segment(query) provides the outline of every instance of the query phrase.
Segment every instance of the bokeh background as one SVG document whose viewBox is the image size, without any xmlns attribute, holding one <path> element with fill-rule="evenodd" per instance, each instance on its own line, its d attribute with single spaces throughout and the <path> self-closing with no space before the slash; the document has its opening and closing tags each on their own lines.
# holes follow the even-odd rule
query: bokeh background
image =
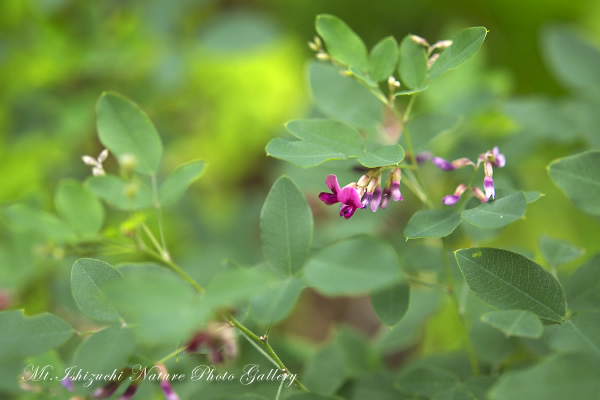
<svg viewBox="0 0 600 400">
<path fill-rule="evenodd" d="M 415 104 L 415 115 L 433 111 L 467 116 L 456 136 L 445 137 L 432 150 L 447 157 L 476 156 L 491 143 L 499 144 L 508 161 L 505 174 L 497 173 L 498 179 L 523 190 L 538 190 L 547 196 L 527 208 L 527 219 L 513 224 L 503 232 L 488 234 L 493 246 L 519 249 L 543 264 L 537 244 L 542 234 L 566 240 L 586 250 L 585 258 L 600 249 L 597 223 L 575 208 L 548 178 L 545 167 L 551 160 L 586 148 L 580 137 L 535 131 L 551 115 L 536 114 L 532 124 L 515 116 L 515 102 L 533 97 L 557 101 L 572 95 L 550 70 L 540 44 L 544 30 L 563 25 L 594 45 L 600 47 L 600 2 L 592 0 L 389 1 L 333 0 L 128 1 L 22 0 L 0 2 L 0 206 L 21 202 L 54 212 L 54 189 L 61 178 L 84 179 L 91 172 L 81 161 L 82 154 L 97 155 L 102 148 L 95 133 L 94 103 L 102 91 L 115 90 L 136 101 L 152 118 L 166 146 L 163 177 L 185 160 L 207 159 L 209 169 L 177 208 L 165 210 L 167 235 L 173 254 L 202 283 L 227 263 L 256 264 L 261 258 L 258 232 L 259 210 L 272 183 L 283 172 L 294 178 L 310 200 L 315 218 L 317 247 L 337 238 L 367 231 L 389 240 L 402 254 L 416 250 L 401 237 L 404 223 L 420 205 L 409 196 L 405 205 L 390 207 L 386 215 L 365 213 L 347 221 L 337 218 L 335 211 L 316 202 L 326 175 L 334 170 L 349 180 L 358 177 L 342 165 L 303 171 L 265 156 L 264 145 L 273 137 L 286 134 L 283 125 L 288 120 L 317 114 L 312 105 L 305 69 L 313 56 L 306 43 L 313 38 L 316 14 L 331 13 L 343 19 L 362 37 L 369 48 L 387 34 L 400 39 L 410 32 L 434 41 L 449 38 L 468 26 L 486 26 L 490 33 L 477 57 L 461 68 L 434 82 Z M 10 308 L 24 307 L 31 313 L 50 310 L 72 307 L 69 288 L 70 262 L 62 250 L 43 247 L 27 233 L 13 233 L 5 219 L 0 224 L 0 291 L 10 298 Z M 355 299 L 350 314 L 347 300 L 330 302 L 319 315 L 310 304 L 326 301 L 306 292 L 288 328 L 321 341 L 327 337 L 327 324 L 336 319 L 354 320 L 367 331 L 377 329 L 360 310 L 365 303 Z M 431 167 L 424 172 L 436 199 L 452 191 L 462 177 L 447 178 Z M 452 244 L 456 248 L 471 243 L 468 235 L 462 235 Z M 114 159 L 109 159 L 107 169 L 117 169 Z M 475 233 L 481 244 L 487 239 Z"/>
</svg>

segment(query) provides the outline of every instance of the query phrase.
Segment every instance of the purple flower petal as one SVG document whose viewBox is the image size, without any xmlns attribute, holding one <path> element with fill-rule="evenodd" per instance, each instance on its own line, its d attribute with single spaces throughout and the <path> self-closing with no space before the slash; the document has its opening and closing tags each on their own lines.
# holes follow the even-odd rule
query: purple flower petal
<svg viewBox="0 0 600 400">
<path fill-rule="evenodd" d="M 488 199 L 482 191 L 477 187 L 473 187 L 473 189 L 472 189 L 476 197 L 483 203 L 487 202 Z"/>
<path fill-rule="evenodd" d="M 404 199 L 403 198 L 400 191 L 400 183 L 396 181 L 393 181 L 391 187 L 391 195 L 393 200 L 396 201 L 401 201 Z"/>
<path fill-rule="evenodd" d="M 487 175 L 484 179 L 484 184 L 485 196 L 488 198 L 495 198 L 495 190 L 494 185 L 493 178 Z"/>
<path fill-rule="evenodd" d="M 327 186 L 332 192 L 333 194 L 337 194 L 340 190 L 340 188 L 336 175 L 332 174 L 331 174 L 326 177 L 325 182 Z"/>
<path fill-rule="evenodd" d="M 355 212 L 357 208 L 353 206 L 349 205 L 341 205 L 340 208 L 340 216 L 342 216 L 347 219 L 350 219 L 353 215 Z"/>
<path fill-rule="evenodd" d="M 433 157 L 432 162 L 439 168 L 446 171 L 450 171 L 456 169 L 456 167 L 450 162 L 446 160 L 439 157 Z"/>
<path fill-rule="evenodd" d="M 382 190 L 380 186 L 379 186 L 375 188 L 375 189 L 372 201 L 371 202 L 370 207 L 372 212 L 376 212 L 380 205 L 382 198 Z"/>
<path fill-rule="evenodd" d="M 160 386 L 165 396 L 166 400 L 179 400 L 179 399 L 178 395 L 174 392 L 169 382 L 165 380 L 164 380 L 160 382 Z"/>
<path fill-rule="evenodd" d="M 421 163 L 425 162 L 431 158 L 431 153 L 429 152 L 424 152 L 416 155 L 416 160 L 417 164 L 421 164 Z"/>
<path fill-rule="evenodd" d="M 363 209 L 368 207 L 371 202 L 373 198 L 373 193 L 369 192 L 365 192 L 361 200 L 362 207 Z"/>
<path fill-rule="evenodd" d="M 442 204 L 450 206 L 455 204 L 460 200 L 460 196 L 458 195 L 446 195 L 442 200 Z"/>
<path fill-rule="evenodd" d="M 352 206 L 356 208 L 362 208 L 361 199 L 357 191 L 354 187 L 346 186 L 339 192 L 338 196 L 338 200 L 342 203 L 346 205 Z"/>
<path fill-rule="evenodd" d="M 60 381 L 61 385 L 67 389 L 72 392 L 74 392 L 74 388 L 72 379 L 70 378 L 66 378 Z"/>
<path fill-rule="evenodd" d="M 324 192 L 321 192 L 318 197 L 323 202 L 328 205 L 331 205 L 339 202 L 337 196 L 337 194 Z"/>
<path fill-rule="evenodd" d="M 117 399 L 119 400 L 129 400 L 134 396 L 137 391 L 139 385 L 139 381 L 135 381 L 131 384 L 130 384 L 123 394 Z"/>
<path fill-rule="evenodd" d="M 389 202 L 390 198 L 390 194 L 388 193 L 384 193 L 382 197 L 381 204 L 380 203 L 380 208 L 385 209 L 387 206 Z"/>
</svg>

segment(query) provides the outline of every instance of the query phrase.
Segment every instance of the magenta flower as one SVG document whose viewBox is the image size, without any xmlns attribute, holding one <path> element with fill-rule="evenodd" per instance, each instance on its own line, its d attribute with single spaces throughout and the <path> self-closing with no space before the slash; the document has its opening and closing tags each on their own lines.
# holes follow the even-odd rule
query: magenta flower
<svg viewBox="0 0 600 400">
<path fill-rule="evenodd" d="M 69 377 L 60 381 L 61 385 L 62 386 L 69 390 L 70 392 L 74 392 L 73 380 Z"/>
<path fill-rule="evenodd" d="M 339 202 L 338 198 L 338 194 L 340 191 L 340 187 L 336 175 L 330 174 L 325 180 L 326 184 L 331 191 L 331 193 L 321 192 L 318 197 L 322 201 L 327 205 L 331 205 Z"/>
<path fill-rule="evenodd" d="M 432 162 L 439 168 L 446 171 L 450 171 L 456 169 L 456 167 L 450 162 L 446 160 L 439 157 L 433 157 Z"/>
<path fill-rule="evenodd" d="M 501 168 L 505 166 L 506 162 L 505 157 L 503 154 L 499 153 L 499 150 L 498 146 L 495 146 L 492 151 L 493 158 L 492 162 L 495 167 Z"/>
<path fill-rule="evenodd" d="M 457 203 L 466 189 L 466 185 L 461 183 L 462 184 L 459 184 L 455 190 L 454 194 L 445 196 L 442 200 L 443 205 L 453 205 Z"/>
<path fill-rule="evenodd" d="M 346 186 L 339 192 L 338 197 L 339 201 L 343 204 L 340 207 L 340 215 L 347 219 L 351 218 L 352 216 L 358 208 L 362 208 L 361 198 L 357 191 L 355 187 L 350 186 Z"/>
<path fill-rule="evenodd" d="M 129 385 L 125 391 L 118 399 L 119 400 L 129 400 L 134 396 L 137 391 L 140 381 L 136 380 Z"/>
<path fill-rule="evenodd" d="M 377 186 L 374 191 L 373 198 L 370 204 L 370 207 L 372 212 L 376 212 L 380 205 L 382 200 L 382 190 L 380 186 Z"/>
<path fill-rule="evenodd" d="M 483 203 L 487 202 L 488 198 L 485 195 L 478 187 L 473 187 L 472 189 L 474 193 L 475 197 L 476 197 Z"/>
<path fill-rule="evenodd" d="M 392 173 L 391 189 L 390 190 L 392 198 L 395 201 L 403 201 L 403 197 L 402 197 L 400 189 L 401 173 L 401 169 L 399 168 L 395 168 Z"/>
<path fill-rule="evenodd" d="M 160 382 L 160 386 L 162 390 L 166 400 L 179 400 L 179 396 L 175 393 L 171 385 L 168 380 L 164 380 Z"/>
</svg>

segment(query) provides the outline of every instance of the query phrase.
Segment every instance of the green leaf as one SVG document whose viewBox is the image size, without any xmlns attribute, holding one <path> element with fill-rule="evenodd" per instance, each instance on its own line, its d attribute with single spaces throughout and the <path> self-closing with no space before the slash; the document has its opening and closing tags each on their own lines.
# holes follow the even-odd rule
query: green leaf
<svg viewBox="0 0 600 400">
<path fill-rule="evenodd" d="M 600 197 L 600 176 L 597 171 L 600 171 L 600 151 L 594 150 L 556 160 L 550 163 L 548 167 L 549 174 L 554 183 L 563 191 L 578 208 L 587 213 L 594 215 L 600 215 L 600 203 L 598 200 Z"/>
<path fill-rule="evenodd" d="M 596 255 L 575 271 L 568 280 L 566 286 L 566 294 L 568 301 L 569 309 L 576 311 L 600 310 L 600 253 Z"/>
<path fill-rule="evenodd" d="M 516 192 L 508 196 L 494 200 L 490 200 L 474 208 L 462 211 L 461 218 L 480 228 L 491 229 L 496 229 L 501 228 L 515 221 L 524 217 L 526 206 L 526 201 L 522 192 Z"/>
<path fill-rule="evenodd" d="M 541 320 L 532 312 L 521 310 L 507 310 L 505 311 L 494 311 L 486 313 L 481 316 L 482 321 L 500 330 L 507 336 L 513 336 L 533 338 L 539 338 L 543 332 L 543 326 Z"/>
<path fill-rule="evenodd" d="M 226 306 L 235 306 L 257 294 L 266 292 L 272 290 L 277 282 L 274 278 L 272 271 L 265 268 L 254 267 L 248 268 L 224 271 L 213 278 L 207 288 L 205 301 L 209 307 L 214 308 Z"/>
<path fill-rule="evenodd" d="M 380 400 L 399 400 L 399 392 L 394 387 L 395 376 L 390 373 L 380 372 L 378 373 L 360 374 L 353 382 L 353 388 L 351 400 L 375 399 Z"/>
<path fill-rule="evenodd" d="M 23 314 L 23 310 L 1 311 L 0 314 L 0 353 L 0 360 L 9 359 L 16 359 L 23 358 L 43 353 L 61 345 L 71 337 L 73 330 L 65 321 L 55 315 L 48 313 L 39 314 L 32 317 L 27 317 Z"/>
<path fill-rule="evenodd" d="M 333 345 L 325 348 L 320 351 L 312 358 L 307 363 L 303 375 L 303 383 L 308 387 L 310 391 L 325 394 L 332 394 L 336 392 L 342 384 L 344 380 L 344 354 L 337 346 Z"/>
<path fill-rule="evenodd" d="M 316 30 L 323 39 L 326 45 L 327 50 L 331 57 L 345 65 L 357 68 L 364 71 L 368 69 L 369 65 L 366 46 L 358 35 L 340 19 L 334 16 L 326 14 L 317 15 L 316 22 Z"/>
<path fill-rule="evenodd" d="M 446 72 L 459 66 L 468 60 L 477 53 L 483 42 L 487 34 L 487 29 L 484 27 L 472 27 L 461 31 L 453 40 L 453 44 L 442 52 L 429 71 L 428 79 L 434 79 L 440 76 Z"/>
<path fill-rule="evenodd" d="M 364 166 L 368 168 L 373 168 L 399 164 L 404 159 L 405 155 L 404 149 L 399 145 L 387 145 L 383 146 L 380 146 L 359 157 L 358 161 Z"/>
<path fill-rule="evenodd" d="M 96 233 L 101 229 L 105 216 L 103 207 L 101 203 L 90 190 L 75 180 L 63 180 L 60 183 L 56 192 L 55 199 L 56 208 L 59 213 L 76 232 L 81 233 Z"/>
<path fill-rule="evenodd" d="M 471 392 L 463 388 L 456 387 L 440 392 L 439 392 L 430 399 L 434 400 L 472 400 L 477 399 Z"/>
<path fill-rule="evenodd" d="M 517 342 L 516 338 L 508 337 L 495 328 L 480 321 L 476 320 L 472 322 L 469 334 L 475 352 L 478 356 L 478 358 L 493 365 L 497 365 L 503 362 L 513 354 L 517 346 Z"/>
<path fill-rule="evenodd" d="M 149 188 L 140 182 L 134 181 L 130 182 L 126 181 L 119 177 L 112 175 L 106 175 L 104 176 L 96 176 L 88 178 L 85 183 L 88 189 L 92 191 L 97 196 L 116 209 L 125 211 L 146 209 L 152 207 L 152 194 Z"/>
<path fill-rule="evenodd" d="M 410 285 L 406 282 L 401 282 L 390 287 L 371 292 L 370 297 L 371 304 L 379 320 L 388 326 L 394 326 L 402 319 L 408 310 L 410 294 Z"/>
<path fill-rule="evenodd" d="M 110 265 L 100 260 L 82 258 L 76 261 L 73 265 L 71 275 L 71 291 L 76 304 L 83 313 L 94 319 L 102 321 L 117 321 L 121 318 L 120 314 L 111 303 L 105 291 L 105 285 L 111 282 L 123 280 L 122 274 Z"/>
<path fill-rule="evenodd" d="M 545 195 L 540 192 L 536 191 L 524 191 L 523 193 L 526 199 L 527 204 L 530 204 L 538 200 Z"/>
<path fill-rule="evenodd" d="M 290 178 L 283 176 L 274 183 L 266 199 L 261 211 L 260 219 L 261 243 L 266 260 L 277 270 L 289 276 L 294 275 L 303 267 L 309 254 L 313 231 L 313 222 L 311 210 L 304 195 L 298 187 Z"/>
<path fill-rule="evenodd" d="M 278 287 L 259 294 L 252 299 L 251 306 L 254 318 L 259 322 L 267 324 L 280 322 L 287 317 L 292 310 L 305 286 L 302 280 L 294 278 L 289 278 L 279 283 Z"/>
<path fill-rule="evenodd" d="M 567 242 L 549 237 L 545 235 L 541 235 L 539 244 L 542 255 L 549 264 L 550 265 L 555 267 L 572 261 L 580 257 L 584 253 L 583 249 L 577 247 Z"/>
<path fill-rule="evenodd" d="M 565 322 L 556 330 L 552 334 L 549 339 L 549 343 L 552 348 L 560 352 L 566 352 L 595 354 L 600 356 L 600 312 L 589 312 L 580 314 Z"/>
<path fill-rule="evenodd" d="M 349 157 L 358 156 L 363 153 L 365 146 L 364 141 L 360 134 L 353 128 L 343 123 L 337 121 L 324 119 L 309 119 L 307 120 L 296 120 L 288 122 L 285 126 L 291 134 L 300 139 L 306 142 L 317 144 L 328 148 L 333 153 L 342 153 Z"/>
<path fill-rule="evenodd" d="M 539 96 L 533 96 L 522 98 L 513 98 L 507 101 L 504 106 L 504 110 L 508 116 L 516 122 L 520 128 L 533 133 L 538 136 L 559 142 L 571 142 L 578 139 L 577 128 L 573 123 L 565 110 L 561 107 L 559 103 L 547 98 Z"/>
<path fill-rule="evenodd" d="M 567 354 L 550 357 L 527 369 L 521 369 L 503 374 L 497 382 L 488 393 L 488 399 L 493 400 L 513 400 L 517 399 L 538 400 L 562 400 L 571 398 L 579 400 L 596 400 L 600 391 L 600 380 L 597 373 L 600 369 L 600 359 L 594 356 L 583 354 Z"/>
<path fill-rule="evenodd" d="M 330 148 L 312 143 L 300 141 L 288 141 L 282 138 L 275 138 L 268 143 L 265 149 L 267 155 L 279 159 L 287 161 L 301 168 L 309 168 L 317 166 L 326 161 L 335 160 L 343 160 L 347 159 L 347 155 L 340 153 L 332 152 Z"/>
<path fill-rule="evenodd" d="M 205 161 L 192 161 L 178 167 L 162 184 L 159 190 L 159 199 L 162 206 L 168 206 L 177 202 L 183 195 L 190 185 L 200 178 L 204 174 L 206 165 Z"/>
<path fill-rule="evenodd" d="M 366 237 L 356 237 L 339 242 L 324 248 L 309 261 L 304 271 L 304 279 L 311 286 L 320 292 L 329 296 L 358 294 L 388 286 L 393 283 L 399 282 L 402 276 L 398 263 L 397 255 L 394 249 L 374 239 Z"/>
<path fill-rule="evenodd" d="M 410 89 L 415 89 L 423 86 L 428 71 L 426 50 L 422 45 L 418 44 L 411 39 L 410 35 L 405 36 L 400 45 L 399 54 L 399 58 L 398 73 L 403 84 Z"/>
<path fill-rule="evenodd" d="M 460 215 L 455 211 L 451 209 L 445 210 L 422 210 L 415 213 L 411 218 L 407 224 L 404 231 L 404 236 L 408 239 L 412 239 L 430 237 L 445 237 L 451 234 L 457 228 L 461 221 Z"/>
<path fill-rule="evenodd" d="M 98 332 L 90 336 L 76 351 L 72 365 L 76 365 L 77 370 L 80 368 L 86 371 L 94 371 L 94 373 L 110 374 L 114 369 L 119 370 L 126 365 L 128 359 L 135 349 L 136 344 L 134 336 L 129 328 L 119 327 L 109 327 Z"/>
<path fill-rule="evenodd" d="M 340 397 L 321 394 L 308 392 L 297 392 L 285 398 L 287 399 L 285 400 L 341 400 L 341 398 Z"/>
<path fill-rule="evenodd" d="M 547 64 L 557 79 L 567 86 L 577 89 L 588 89 L 592 87 L 600 87 L 600 76 L 597 74 L 600 69 L 600 51 L 589 41 L 582 38 L 569 29 L 561 26 L 550 26 L 542 30 L 541 40 L 542 52 Z"/>
<path fill-rule="evenodd" d="M 66 224 L 54 215 L 49 213 L 31 208 L 23 204 L 14 204 L 3 209 L 3 214 L 9 223 L 19 230 L 38 233 L 46 238 L 50 238 L 59 241 L 65 241 L 73 238 L 75 234 Z"/>
<path fill-rule="evenodd" d="M 315 104 L 320 111 L 326 116 L 346 123 L 357 128 L 373 130 L 382 121 L 383 111 L 383 104 L 366 88 L 351 78 L 341 75 L 339 69 L 330 65 L 315 62 L 309 65 L 309 78 Z"/>
<path fill-rule="evenodd" d="M 457 377 L 452 373 L 439 368 L 427 367 L 416 367 L 401 373 L 395 384 L 396 388 L 401 392 L 408 395 L 430 398 L 439 392 L 445 391 L 457 386 L 459 382 Z"/>
<path fill-rule="evenodd" d="M 141 174 L 150 175 L 155 174 L 159 167 L 162 155 L 162 145 L 160 137 L 153 124 L 147 116 L 135 103 L 119 94 L 111 92 L 105 92 L 100 97 L 96 105 L 98 134 L 101 142 L 113 153 L 119 158 L 125 155 L 132 155 L 135 159 L 135 170 Z"/>
<path fill-rule="evenodd" d="M 406 129 L 410 132 L 412 140 L 412 145 L 416 152 L 424 151 L 430 149 L 432 140 L 443 134 L 450 132 L 458 126 L 462 120 L 462 117 L 454 115 L 425 115 L 409 120 L 406 125 Z"/>
<path fill-rule="evenodd" d="M 471 248 L 458 250 L 455 253 L 457 262 L 469 286 L 477 296 L 493 307 L 505 310 L 518 309 L 532 312 L 544 319 L 555 322 L 561 322 L 566 312 L 565 295 L 559 283 L 552 275 L 537 264 L 522 255 L 505 250 L 490 248 Z"/>
<path fill-rule="evenodd" d="M 383 81 L 387 79 L 391 76 L 396 68 L 396 64 L 398 60 L 398 45 L 396 41 L 393 37 L 389 36 L 379 41 L 371 50 L 369 60 L 369 73 L 372 79 L 376 81 Z"/>
</svg>

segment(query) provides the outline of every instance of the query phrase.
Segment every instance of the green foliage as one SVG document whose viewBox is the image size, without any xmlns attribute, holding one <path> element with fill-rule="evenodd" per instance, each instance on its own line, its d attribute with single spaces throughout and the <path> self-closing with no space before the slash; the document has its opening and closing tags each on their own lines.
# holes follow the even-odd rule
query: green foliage
<svg viewBox="0 0 600 400">
<path fill-rule="evenodd" d="M 159 191 L 159 198 L 161 206 L 168 206 L 177 202 L 184 194 L 191 184 L 197 180 L 204 174 L 206 167 L 206 163 L 203 161 L 193 161 L 180 166 L 170 175 L 167 178 L 162 184 Z"/>
<path fill-rule="evenodd" d="M 334 346 L 330 346 L 323 349 L 317 353 L 308 362 L 304 371 L 303 378 L 308 388 L 317 393 L 328 394 L 332 394 L 337 391 L 344 381 L 344 355 L 338 347 Z"/>
<path fill-rule="evenodd" d="M 524 217 L 526 206 L 526 202 L 525 197 L 522 192 L 517 192 L 508 196 L 486 202 L 474 208 L 462 211 L 461 218 L 480 228 L 489 229 L 494 229 L 501 228 L 515 221 Z"/>
<path fill-rule="evenodd" d="M 600 176 L 596 173 L 600 168 L 600 151 L 590 151 L 553 161 L 548 167 L 548 172 L 553 181 L 571 200 L 579 209 L 590 214 L 596 215 L 600 215 L 600 204 L 597 200 L 600 196 Z"/>
<path fill-rule="evenodd" d="M 404 159 L 405 153 L 403 148 L 399 145 L 389 145 L 385 146 L 379 146 L 363 155 L 358 158 L 359 163 L 368 168 L 373 168 L 399 164 Z"/>
<path fill-rule="evenodd" d="M 540 251 L 546 260 L 550 265 L 555 267 L 572 261 L 578 258 L 583 254 L 583 250 L 567 242 L 549 237 L 545 235 L 541 235 L 539 243 Z"/>
<path fill-rule="evenodd" d="M 253 298 L 251 303 L 251 307 L 254 318 L 258 321 L 264 323 L 277 323 L 284 319 L 289 315 L 297 301 L 305 285 L 302 281 L 296 278 L 288 278 L 279 283 L 278 287 L 260 293 Z"/>
<path fill-rule="evenodd" d="M 420 87 L 424 84 L 428 69 L 427 62 L 427 57 L 425 49 L 422 45 L 418 44 L 411 39 L 410 35 L 406 35 L 400 44 L 399 53 L 400 60 L 399 61 L 398 71 L 401 80 L 404 85 L 411 89 L 415 89 Z"/>
<path fill-rule="evenodd" d="M 401 392 L 408 395 L 430 398 L 438 393 L 454 388 L 458 383 L 458 379 L 454 374 L 439 368 L 423 367 L 419 367 L 401 373 L 394 386 Z"/>
<path fill-rule="evenodd" d="M 600 309 L 600 254 L 597 254 L 573 273 L 567 282 L 565 287 L 569 308 L 575 311 L 584 311 Z"/>
<path fill-rule="evenodd" d="M 406 282 L 401 282 L 386 288 L 371 292 L 370 297 L 371 304 L 379 320 L 388 326 L 394 326 L 402 319 L 408 310 L 410 295 L 410 285 Z"/>
<path fill-rule="evenodd" d="M 325 14 L 322 14 L 316 17 L 316 30 L 325 42 L 328 51 L 331 56 L 338 61 L 350 67 L 354 67 L 360 70 L 367 70 L 369 66 L 367 51 L 366 47 L 360 37 L 340 19 L 334 16 Z"/>
<path fill-rule="evenodd" d="M 281 177 L 274 184 L 266 199 L 261 212 L 260 222 L 262 247 L 266 260 L 278 271 L 289 276 L 296 274 L 303 266 L 308 257 L 313 233 L 313 221 L 311 211 L 303 194 L 295 183 L 289 177 Z"/>
<path fill-rule="evenodd" d="M 422 210 L 415 213 L 408 222 L 405 229 L 404 234 L 407 239 L 412 239 L 430 237 L 445 237 L 451 234 L 459 225 L 461 221 L 460 215 L 453 210 Z"/>
<path fill-rule="evenodd" d="M 519 254 L 504 250 L 489 248 L 472 248 L 459 250 L 455 252 L 458 264 L 469 286 L 480 298 L 493 307 L 506 310 L 517 309 L 533 312 L 543 319 L 554 322 L 562 322 L 566 312 L 566 304 L 565 295 L 558 281 L 549 273 L 536 263 Z"/>
<path fill-rule="evenodd" d="M 67 224 L 52 214 L 43 211 L 37 210 L 23 204 L 14 204 L 3 209 L 2 213 L 7 220 L 19 230 L 36 233 L 41 235 L 61 242 L 73 238 L 74 233 Z"/>
<path fill-rule="evenodd" d="M 372 79 L 376 81 L 385 81 L 395 71 L 398 60 L 398 46 L 395 38 L 390 36 L 380 40 L 372 49 L 369 56 L 369 73 Z"/>
<path fill-rule="evenodd" d="M 598 311 L 579 314 L 563 323 L 557 330 L 553 332 L 549 339 L 550 346 L 560 352 L 583 353 L 594 354 L 600 357 L 600 314 Z"/>
<path fill-rule="evenodd" d="M 487 29 L 483 27 L 468 28 L 460 32 L 453 40 L 452 45 L 443 51 L 438 59 L 431 68 L 428 75 L 428 79 L 434 79 L 440 76 L 449 70 L 456 68 L 470 59 L 480 48 L 487 34 Z"/>
<path fill-rule="evenodd" d="M 531 312 L 522 310 L 508 310 L 504 311 L 493 311 L 482 315 L 481 320 L 503 332 L 507 336 L 513 336 L 533 338 L 539 338 L 543 332 L 543 325 L 537 315 Z"/>
<path fill-rule="evenodd" d="M 61 182 L 56 192 L 55 199 L 56 207 L 58 212 L 70 226 L 75 231 L 82 234 L 90 234 L 97 233 L 102 227 L 104 220 L 104 210 L 102 205 L 90 190 L 76 181 L 72 180 L 66 180 Z"/>
<path fill-rule="evenodd" d="M 96 176 L 88 178 L 86 182 L 86 187 L 97 196 L 111 206 L 118 210 L 140 210 L 152 207 L 152 194 L 150 189 L 144 183 L 137 181 L 129 182 L 119 177 L 112 175 L 106 175 L 104 176 Z"/>
<path fill-rule="evenodd" d="M 97 371 L 100 373 L 112 373 L 114 369 L 118 370 L 124 366 L 134 350 L 136 345 L 134 336 L 130 329 L 123 327 L 109 327 L 91 335 L 77 350 L 74 356 L 73 364 L 85 371 Z"/>
</svg>

